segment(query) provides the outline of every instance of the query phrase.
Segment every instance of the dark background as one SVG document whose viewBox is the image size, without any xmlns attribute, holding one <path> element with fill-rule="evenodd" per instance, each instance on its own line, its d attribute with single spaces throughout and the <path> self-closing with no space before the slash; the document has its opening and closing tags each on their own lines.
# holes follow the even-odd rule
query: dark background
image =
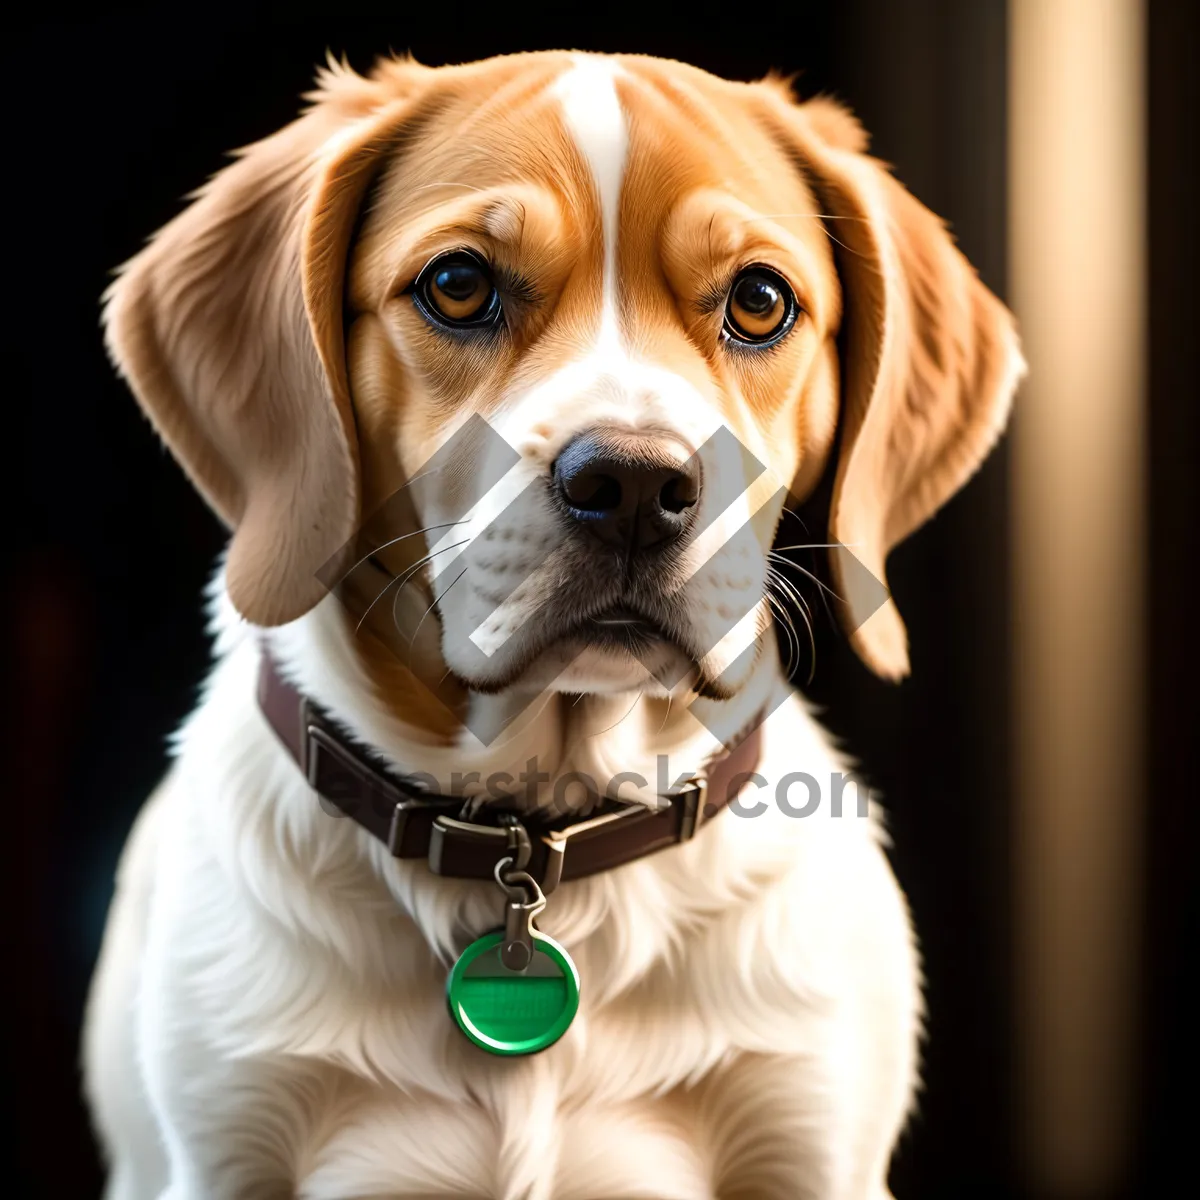
<svg viewBox="0 0 1200 1200">
<path fill-rule="evenodd" d="M 318 7 L 242 3 L 71 10 L 30 4 L 9 36 L 5 70 L 10 194 L 8 360 L 17 364 L 4 442 L 18 488 L 6 534 L 5 643 L 4 1086 L 9 1102 L 3 1177 L 25 1195 L 95 1196 L 101 1176 L 78 1091 L 77 1043 L 83 998 L 101 934 L 116 857 L 136 811 L 165 766 L 167 736 L 194 704 L 208 657 L 199 596 L 223 541 L 222 531 L 157 442 L 103 356 L 97 305 L 108 276 L 233 149 L 287 122 L 328 46 L 361 70 L 390 47 L 432 64 L 549 47 L 647 52 L 682 59 L 735 79 L 800 69 L 803 94 L 829 89 L 854 107 L 903 181 L 950 224 L 987 284 L 1005 295 L 1005 5 L 1002 0 L 792 2 L 554 9 L 439 4 L 434 11 L 341 2 Z M 1012 992 L 1006 452 L 1002 445 L 970 487 L 891 559 L 891 584 L 911 630 L 913 678 L 898 688 L 878 683 L 860 666 L 827 621 L 820 625 L 813 694 L 887 795 L 897 876 L 909 897 L 924 950 L 931 1030 L 921 1110 L 902 1142 L 891 1179 L 898 1198 L 1022 1196 L 1016 1153 Z M 1197 634 L 1187 570 L 1197 551 L 1196 439 L 1195 6 L 1161 0 L 1150 4 L 1150 614 L 1150 753 L 1143 1062 L 1137 1158 L 1121 1196 L 1162 1195 L 1184 1151 L 1182 1071 L 1190 861 L 1185 825 L 1195 796 Z"/>
</svg>

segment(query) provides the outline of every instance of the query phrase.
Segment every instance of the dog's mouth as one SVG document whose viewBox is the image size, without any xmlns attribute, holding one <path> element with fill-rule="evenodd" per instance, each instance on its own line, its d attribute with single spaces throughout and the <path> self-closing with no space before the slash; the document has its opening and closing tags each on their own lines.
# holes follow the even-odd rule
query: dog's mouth
<svg viewBox="0 0 1200 1200">
<path fill-rule="evenodd" d="M 625 650 L 634 654 L 643 653 L 659 645 L 668 644 L 679 648 L 677 641 L 661 624 L 649 616 L 625 605 L 617 605 L 605 609 L 585 619 L 565 634 L 562 640 L 580 643 L 599 649 Z"/>
<path fill-rule="evenodd" d="M 636 670 L 635 661 L 652 674 L 666 673 L 674 677 L 684 674 L 695 658 L 686 643 L 686 638 L 671 630 L 667 622 L 627 603 L 615 603 L 558 624 L 551 618 L 542 622 L 532 622 L 537 632 L 522 646 L 520 655 L 506 665 L 507 669 L 489 678 L 465 681 L 475 690 L 495 694 L 519 680 L 526 688 L 531 683 L 548 685 L 568 666 L 583 656 L 596 668 L 598 659 L 609 662 L 612 670 L 625 663 L 618 673 Z"/>
<path fill-rule="evenodd" d="M 637 672 L 636 662 L 651 676 L 669 688 L 698 669 L 700 656 L 686 633 L 674 627 L 670 620 L 626 603 L 620 603 L 603 608 L 572 625 L 554 641 L 549 653 L 569 658 L 578 655 L 595 667 L 598 662 L 607 661 L 611 669 Z"/>
</svg>

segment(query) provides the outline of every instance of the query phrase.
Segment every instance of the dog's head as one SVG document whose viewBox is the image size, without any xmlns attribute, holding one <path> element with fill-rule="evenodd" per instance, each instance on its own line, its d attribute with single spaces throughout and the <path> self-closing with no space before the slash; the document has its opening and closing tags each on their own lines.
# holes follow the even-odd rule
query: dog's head
<svg viewBox="0 0 1200 1200">
<path fill-rule="evenodd" d="M 122 271 L 105 310 L 110 350 L 145 410 L 208 501 L 234 530 L 225 576 L 233 603 L 253 623 L 272 626 L 299 618 L 327 593 L 330 566 L 361 558 L 361 523 L 402 492 L 412 529 L 391 528 L 368 547 L 411 583 L 448 671 L 470 688 L 491 692 L 540 674 L 566 691 L 613 690 L 682 676 L 713 697 L 735 693 L 749 670 L 744 633 L 764 626 L 767 559 L 784 505 L 807 495 L 829 465 L 834 471 L 828 535 L 881 581 L 888 550 L 930 516 L 974 471 L 1001 429 L 1022 363 L 1009 314 L 975 277 L 938 220 L 865 153 L 865 136 L 851 115 L 825 99 L 797 105 L 781 83 L 733 84 L 671 61 L 544 53 L 438 69 L 389 60 L 367 78 L 330 68 L 302 118 L 241 154 Z M 850 633 L 858 653 L 881 676 L 907 672 L 904 626 L 890 600 Z"/>
</svg>

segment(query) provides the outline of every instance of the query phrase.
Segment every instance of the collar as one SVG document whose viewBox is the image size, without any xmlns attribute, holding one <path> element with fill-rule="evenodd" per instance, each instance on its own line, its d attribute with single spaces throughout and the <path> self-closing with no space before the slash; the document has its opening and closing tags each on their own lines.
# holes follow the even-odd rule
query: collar
<svg viewBox="0 0 1200 1200">
<path fill-rule="evenodd" d="M 658 810 L 614 800 L 577 821 L 561 820 L 527 829 L 521 821 L 490 808 L 467 821 L 464 798 L 434 794 L 418 778 L 387 770 L 314 703 L 282 677 L 266 648 L 262 649 L 257 698 L 264 717 L 320 798 L 351 818 L 387 846 L 393 856 L 403 859 L 425 859 L 433 873 L 453 878 L 491 880 L 504 857 L 531 874 L 547 894 L 560 883 L 609 870 L 686 841 L 732 800 L 759 762 L 762 734 L 758 724 L 727 754 L 711 763 L 677 791 L 665 796 Z"/>
</svg>

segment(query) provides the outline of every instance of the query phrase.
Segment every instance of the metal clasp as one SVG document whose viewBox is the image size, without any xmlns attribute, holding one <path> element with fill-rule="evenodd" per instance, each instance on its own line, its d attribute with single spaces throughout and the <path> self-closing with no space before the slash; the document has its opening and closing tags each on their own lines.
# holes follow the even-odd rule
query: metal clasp
<svg viewBox="0 0 1200 1200">
<path fill-rule="evenodd" d="M 515 871 L 525 872 L 532 855 L 532 845 L 528 832 L 517 816 L 512 813 L 500 813 L 499 824 L 505 831 L 507 839 L 506 849 Z"/>
<path fill-rule="evenodd" d="M 494 873 L 497 884 L 506 894 L 504 929 L 504 939 L 500 952 L 501 961 L 508 970 L 524 971 L 532 962 L 534 950 L 533 920 L 546 908 L 547 900 L 536 880 L 526 871 L 517 867 L 517 860 L 507 855 L 496 864 Z"/>
</svg>

